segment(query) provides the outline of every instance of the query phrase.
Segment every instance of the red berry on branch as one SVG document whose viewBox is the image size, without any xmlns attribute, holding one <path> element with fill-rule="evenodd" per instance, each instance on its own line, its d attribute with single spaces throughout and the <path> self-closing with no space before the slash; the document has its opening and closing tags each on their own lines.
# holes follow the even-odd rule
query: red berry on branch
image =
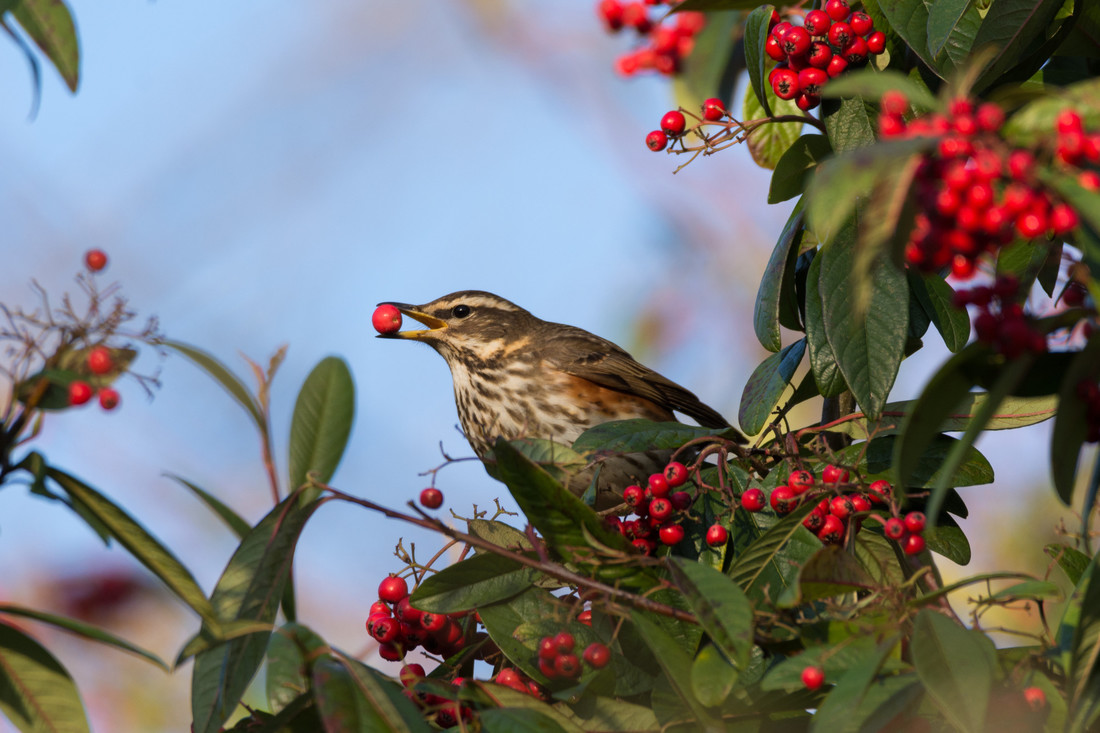
<svg viewBox="0 0 1100 733">
<path fill-rule="evenodd" d="M 818 532 L 823 528 L 825 519 L 827 515 L 823 512 L 819 511 L 816 507 L 803 520 L 802 525 L 812 532 Z"/>
<path fill-rule="evenodd" d="M 554 669 L 558 676 L 567 679 L 578 677 L 582 671 L 582 666 L 580 660 L 575 654 L 560 654 L 554 661 Z"/>
<path fill-rule="evenodd" d="M 1029 707 L 1034 711 L 1040 711 L 1045 707 L 1047 702 L 1045 694 L 1039 687 L 1032 686 L 1027 688 L 1023 691 L 1024 698 Z"/>
<path fill-rule="evenodd" d="M 693 500 L 690 494 L 684 491 L 678 491 L 670 494 L 669 498 L 674 508 L 679 511 L 686 511 L 691 505 Z"/>
<path fill-rule="evenodd" d="M 880 135 L 885 138 L 896 137 L 904 133 L 906 129 L 906 124 L 901 115 L 889 114 L 883 114 L 878 119 L 878 127 Z"/>
<path fill-rule="evenodd" d="M 840 519 L 845 520 L 853 513 L 854 509 L 851 498 L 847 496 L 837 496 L 832 499 L 830 503 L 830 513 Z"/>
<path fill-rule="evenodd" d="M 682 134 L 686 126 L 686 120 L 684 114 L 677 110 L 673 110 L 666 113 L 663 117 L 660 124 L 661 129 L 668 135 L 674 137 Z"/>
<path fill-rule="evenodd" d="M 1054 234 L 1061 236 L 1069 233 L 1079 225 L 1079 217 L 1075 209 L 1064 203 L 1055 205 L 1051 210 L 1050 215 L 1050 226 Z"/>
<path fill-rule="evenodd" d="M 623 500 L 628 506 L 637 507 L 643 503 L 644 499 L 644 491 L 639 485 L 632 485 L 626 487 L 623 491 Z"/>
<path fill-rule="evenodd" d="M 673 546 L 681 542 L 685 535 L 685 530 L 680 524 L 666 524 L 659 529 L 659 537 L 661 542 L 667 546 Z"/>
<path fill-rule="evenodd" d="M 825 11 L 833 21 L 844 21 L 850 16 L 851 12 L 850 8 L 845 0 L 828 0 L 824 7 Z"/>
<path fill-rule="evenodd" d="M 712 547 L 717 547 L 725 545 L 728 539 L 728 530 L 723 525 L 715 523 L 708 528 L 705 539 L 707 544 Z"/>
<path fill-rule="evenodd" d="M 100 249 L 90 249 L 85 254 L 85 265 L 88 270 L 94 273 L 102 270 L 106 267 L 108 260 L 106 253 Z"/>
<path fill-rule="evenodd" d="M 823 670 L 819 667 L 815 666 L 806 666 L 801 673 L 801 680 L 804 686 L 810 690 L 817 690 L 823 685 L 825 677 Z"/>
<path fill-rule="evenodd" d="M 1060 134 L 1079 133 L 1083 131 L 1083 122 L 1079 113 L 1072 109 L 1068 108 L 1059 113 L 1056 119 L 1056 129 Z"/>
<path fill-rule="evenodd" d="M 825 467 L 822 472 L 822 480 L 826 485 L 842 483 L 848 481 L 850 477 L 849 470 L 830 464 Z"/>
<path fill-rule="evenodd" d="M 903 552 L 907 555 L 914 555 L 923 551 L 926 547 L 926 543 L 922 535 L 916 534 L 910 534 L 903 540 L 902 545 Z"/>
<path fill-rule="evenodd" d="M 89 369 L 93 374 L 102 375 L 111 371 L 114 365 L 110 352 L 106 347 L 100 346 L 96 346 L 88 353 L 87 360 L 87 364 Z"/>
<path fill-rule="evenodd" d="M 801 70 L 798 76 L 800 88 L 803 94 L 814 96 L 819 96 L 824 85 L 828 79 L 827 73 L 818 68 L 811 67 Z"/>
<path fill-rule="evenodd" d="M 587 647 L 583 653 L 583 661 L 596 669 L 600 669 L 606 666 L 610 662 L 611 654 L 610 649 L 605 645 L 599 642 L 594 642 Z"/>
<path fill-rule="evenodd" d="M 381 601 L 376 601 L 369 608 L 368 616 L 373 616 L 377 614 L 380 614 L 388 616 L 392 615 L 390 607 L 385 603 Z"/>
<path fill-rule="evenodd" d="M 399 674 L 399 678 L 403 686 L 408 689 L 413 687 L 421 679 L 425 678 L 425 671 L 422 665 L 414 663 L 404 665 Z"/>
<path fill-rule="evenodd" d="M 851 64 L 857 66 L 861 65 L 865 63 L 869 52 L 867 44 L 863 38 L 855 36 L 843 52 L 843 57 Z"/>
<path fill-rule="evenodd" d="M 787 57 L 781 46 L 779 39 L 773 34 L 767 37 L 765 44 L 765 53 L 774 60 L 780 62 L 785 61 Z"/>
<path fill-rule="evenodd" d="M 770 498 L 770 505 L 775 512 L 780 515 L 785 515 L 794 509 L 798 502 L 797 498 L 791 488 L 785 485 L 776 487 L 772 492 Z"/>
<path fill-rule="evenodd" d="M 791 27 L 786 33 L 780 41 L 780 46 L 783 51 L 788 57 L 799 56 L 808 52 L 811 44 L 811 38 L 809 33 L 805 28 L 799 27 Z"/>
<path fill-rule="evenodd" d="M 800 91 L 798 76 L 796 72 L 788 68 L 784 69 L 777 67 L 772 73 L 771 77 L 772 83 L 772 88 L 777 97 L 784 100 L 788 100 L 796 98 Z"/>
<path fill-rule="evenodd" d="M 859 494 L 850 496 L 854 514 L 855 513 L 868 512 L 871 508 L 871 502 L 865 495 Z"/>
<path fill-rule="evenodd" d="M 855 11 L 849 17 L 848 22 L 854 32 L 859 36 L 865 36 L 873 30 L 873 21 L 871 17 L 864 12 L 860 11 Z"/>
<path fill-rule="evenodd" d="M 389 304 L 382 304 L 377 307 L 372 316 L 372 326 L 381 334 L 391 334 L 399 331 L 402 324 L 402 315 L 398 308 Z"/>
<path fill-rule="evenodd" d="M 601 0 L 597 7 L 597 11 L 599 16 L 604 23 L 608 30 L 613 32 L 621 29 L 623 25 L 623 13 L 624 9 L 622 3 L 618 0 Z"/>
<path fill-rule="evenodd" d="M 899 540 L 906 535 L 906 531 L 904 523 L 901 519 L 895 518 L 891 518 L 885 521 L 884 530 L 885 536 L 891 539 Z"/>
<path fill-rule="evenodd" d="M 753 488 L 745 491 L 741 497 L 741 504 L 744 509 L 750 512 L 757 512 L 762 510 L 765 505 L 765 496 L 762 490 L 757 488 Z"/>
<path fill-rule="evenodd" d="M 1100 173 L 1091 170 L 1087 171 L 1082 171 L 1078 177 L 1078 182 L 1081 187 L 1093 192 L 1100 190 Z"/>
<path fill-rule="evenodd" d="M 663 474 L 668 484 L 672 488 L 677 488 L 687 482 L 689 474 L 687 467 L 680 462 L 672 461 L 664 469 Z"/>
<path fill-rule="evenodd" d="M 78 406 L 86 403 L 90 400 L 94 393 L 92 387 L 86 382 L 78 380 L 70 383 L 68 390 L 69 402 L 70 406 Z"/>
<path fill-rule="evenodd" d="M 429 509 L 437 509 L 443 504 L 443 497 L 442 492 L 438 489 L 433 487 L 429 487 L 422 490 L 419 500 L 421 505 Z"/>
<path fill-rule="evenodd" d="M 814 486 L 814 475 L 808 470 L 801 469 L 792 472 L 788 478 L 787 485 L 794 491 L 796 495 L 800 495 Z"/>
<path fill-rule="evenodd" d="M 110 387 L 106 387 L 99 390 L 98 395 L 98 400 L 102 409 L 110 411 L 116 408 L 120 401 L 120 395 L 116 390 Z"/>
<path fill-rule="evenodd" d="M 844 72 L 850 64 L 843 56 L 835 55 L 830 61 L 826 71 L 830 78 L 835 78 Z"/>
<path fill-rule="evenodd" d="M 822 36 L 827 33 L 832 21 L 828 14 L 822 10 L 811 10 L 805 15 L 803 26 L 812 36 Z"/>
<path fill-rule="evenodd" d="M 1003 124 L 1005 119 L 1004 113 L 999 105 L 992 103 L 983 103 L 977 110 L 975 117 L 978 124 L 979 129 L 986 132 L 995 132 L 999 130 Z"/>
<path fill-rule="evenodd" d="M 708 121 L 720 121 L 726 114 L 726 110 L 723 101 L 718 98 L 709 98 L 703 102 L 703 118 Z"/>
<path fill-rule="evenodd" d="M 409 595 L 408 585 L 405 579 L 401 577 L 390 575 L 383 579 L 380 583 L 378 591 L 378 598 L 389 603 L 397 603 Z"/>
<path fill-rule="evenodd" d="M 554 643 L 560 653 L 567 653 L 572 651 L 575 647 L 575 639 L 571 633 L 567 631 L 561 631 L 553 637 Z"/>
<path fill-rule="evenodd" d="M 404 656 L 401 650 L 395 644 L 389 643 L 380 644 L 378 648 L 378 653 L 381 658 L 387 661 L 393 662 L 397 662 L 402 660 Z"/>
<path fill-rule="evenodd" d="M 908 99 L 903 92 L 895 90 L 889 90 L 881 96 L 880 104 L 883 114 L 902 116 L 908 111 L 909 105 Z"/>
<path fill-rule="evenodd" d="M 623 25 L 635 28 L 639 34 L 645 35 L 649 33 L 652 28 L 652 23 L 648 16 L 648 12 L 645 6 L 642 2 L 632 2 L 624 6 L 622 16 L 622 21 Z"/>
<path fill-rule="evenodd" d="M 649 510 L 648 515 L 652 518 L 658 521 L 662 521 L 670 517 L 673 511 L 673 506 L 670 500 L 664 497 L 660 497 L 652 500 L 649 504 Z"/>
<path fill-rule="evenodd" d="M 657 497 L 667 497 L 671 488 L 668 480 L 663 473 L 656 473 L 649 476 L 647 485 L 652 496 Z"/>
<path fill-rule="evenodd" d="M 827 34 L 828 39 L 831 44 L 843 52 L 847 49 L 855 36 L 850 25 L 844 22 L 837 22 L 832 25 Z"/>
<path fill-rule="evenodd" d="M 906 529 L 910 532 L 916 534 L 922 533 L 926 524 L 926 518 L 924 514 L 920 512 L 909 512 L 904 518 L 904 524 Z"/>
<path fill-rule="evenodd" d="M 646 144 L 649 149 L 655 152 L 658 152 L 666 148 L 668 142 L 668 138 L 664 131 L 656 130 L 649 133 L 646 137 Z"/>
<path fill-rule="evenodd" d="M 876 55 L 882 54 L 885 50 L 886 46 L 886 37 L 884 32 L 880 31 L 875 31 L 866 37 L 866 42 L 869 53 Z"/>
<path fill-rule="evenodd" d="M 389 643 L 394 641 L 398 638 L 400 630 L 400 622 L 392 617 L 385 617 L 377 620 L 374 624 L 371 633 L 372 637 L 380 643 Z"/>
</svg>

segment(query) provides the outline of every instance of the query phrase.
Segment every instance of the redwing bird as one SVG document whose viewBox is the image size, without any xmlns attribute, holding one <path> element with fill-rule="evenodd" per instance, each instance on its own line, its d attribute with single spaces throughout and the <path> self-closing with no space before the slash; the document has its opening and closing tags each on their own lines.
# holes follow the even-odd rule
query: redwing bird
<svg viewBox="0 0 1100 733">
<path fill-rule="evenodd" d="M 463 432 L 477 455 L 483 459 L 497 438 L 545 438 L 568 446 L 585 430 L 608 421 L 641 418 L 657 421 L 676 421 L 674 411 L 686 414 L 705 427 L 726 428 L 730 424 L 717 412 L 700 401 L 693 393 L 641 364 L 616 344 L 576 327 L 544 321 L 499 296 L 484 291 L 460 291 L 419 306 L 393 302 L 387 303 L 428 328 L 387 334 L 381 337 L 414 340 L 429 344 L 446 360 L 452 375 L 458 414 Z M 601 462 L 597 506 L 617 504 L 623 488 L 665 468 L 670 451 L 646 451 Z M 589 470 L 572 478 L 569 488 L 579 494 L 587 488 L 593 474 Z"/>
</svg>

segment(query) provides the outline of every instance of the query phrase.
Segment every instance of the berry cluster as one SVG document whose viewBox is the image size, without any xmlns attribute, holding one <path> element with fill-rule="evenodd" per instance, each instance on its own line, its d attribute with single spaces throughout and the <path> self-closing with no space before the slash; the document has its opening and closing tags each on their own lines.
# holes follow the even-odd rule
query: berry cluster
<svg viewBox="0 0 1100 733">
<path fill-rule="evenodd" d="M 659 542 L 668 546 L 676 545 L 685 538 L 685 530 L 678 520 L 694 501 L 687 491 L 672 491 L 687 483 L 689 470 L 680 462 L 670 462 L 662 472 L 649 476 L 646 488 L 636 485 L 627 486 L 623 491 L 623 500 L 633 511 L 635 518 L 622 519 L 616 515 L 605 518 L 608 526 L 618 531 L 633 543 L 636 548 L 646 554 L 654 554 Z"/>
<path fill-rule="evenodd" d="M 946 115 L 934 113 L 906 122 L 907 98 L 895 90 L 883 95 L 878 126 L 882 138 L 939 137 L 936 147 L 923 156 L 916 174 L 916 193 L 921 209 L 906 249 L 907 262 L 924 270 L 937 270 L 949 266 L 954 276 L 968 279 L 975 271 L 977 258 L 1012 241 L 1017 236 L 1028 239 L 1046 235 L 1062 238 L 1078 226 L 1080 217 L 1073 207 L 1056 199 L 1038 180 L 1039 161 L 1031 149 L 1011 149 L 998 134 L 1006 118 L 1000 107 L 992 103 L 978 104 L 963 98 L 952 101 Z M 1067 109 L 1057 117 L 1057 134 L 1051 150 L 1040 152 L 1066 168 L 1100 161 L 1100 135 L 1085 135 L 1080 114 Z M 1081 185 L 1094 190 L 1100 187 L 1100 177 L 1093 171 L 1077 171 Z"/>
<path fill-rule="evenodd" d="M 1085 438 L 1086 442 L 1100 442 L 1100 384 L 1090 380 L 1082 380 L 1077 384 L 1076 389 L 1077 396 L 1086 405 L 1086 416 L 1087 432 Z"/>
<path fill-rule="evenodd" d="M 665 149 L 670 139 L 679 139 L 688 131 L 687 120 L 683 112 L 679 110 L 671 110 L 662 117 L 660 124 L 660 129 L 650 132 L 646 138 L 646 143 L 650 150 L 657 152 Z M 715 123 L 723 119 L 727 114 L 725 106 L 720 98 L 709 98 L 703 103 L 701 113 L 701 121 Z"/>
<path fill-rule="evenodd" d="M 808 111 L 819 106 L 821 90 L 830 78 L 834 78 L 848 69 L 862 66 L 867 62 L 869 54 L 882 54 L 885 48 L 886 38 L 882 31 L 875 31 L 871 17 L 862 11 L 853 12 L 845 0 L 828 0 L 823 9 L 811 10 L 805 16 L 801 27 L 783 20 L 773 11 L 765 52 L 778 63 L 769 75 L 769 81 L 776 96 L 784 100 L 794 99 L 800 110 Z"/>
<path fill-rule="evenodd" d="M 98 401 L 103 410 L 113 410 L 120 403 L 120 396 L 117 390 L 108 386 L 95 389 L 88 381 L 77 379 L 70 383 L 68 389 L 69 405 L 74 406 L 82 405 L 90 401 L 93 396 L 98 395 Z M 90 350 L 85 361 L 87 371 L 96 376 L 102 376 L 108 374 L 116 367 L 109 348 L 102 346 L 96 346 Z"/>
<path fill-rule="evenodd" d="M 1000 353 L 1009 358 L 1014 358 L 1026 353 L 1043 353 L 1048 349 L 1045 335 L 1035 327 L 1018 301 L 1019 282 L 1013 275 L 1001 274 L 991 286 L 980 286 L 965 290 L 955 291 L 954 302 L 955 307 L 977 306 L 978 310 L 973 322 L 976 336 L 979 341 L 992 345 Z"/>
<path fill-rule="evenodd" d="M 595 669 L 601 669 L 610 662 L 610 649 L 600 642 L 591 643 L 579 658 L 575 652 L 575 639 L 568 631 L 561 631 L 555 635 L 542 638 L 538 646 L 538 668 L 548 679 L 574 679 L 580 676 L 583 670 L 583 663 Z"/>
<path fill-rule="evenodd" d="M 462 720 L 469 720 L 474 716 L 471 708 L 456 701 L 436 694 L 416 691 L 415 687 L 426 675 L 423 666 L 417 663 L 410 663 L 402 667 L 398 678 L 405 689 L 404 693 L 407 698 L 419 706 L 438 727 L 445 729 L 454 727 Z M 462 687 L 466 680 L 461 677 L 457 677 L 451 682 L 456 689 Z M 528 692 L 527 688 L 521 688 L 521 692 Z"/>
<path fill-rule="evenodd" d="M 782 516 L 790 513 L 806 499 L 819 501 L 801 522 L 825 544 L 841 544 L 849 531 L 853 534 L 859 531 L 861 515 L 867 514 L 874 506 L 887 507 L 894 512 L 893 488 L 887 480 L 876 480 L 869 485 L 866 492 L 847 490 L 852 486 L 849 471 L 842 467 L 827 464 L 822 471 L 820 487 L 812 471 L 804 469 L 793 471 L 784 485 L 776 486 L 768 499 L 760 488 L 751 488 L 742 493 L 740 500 L 742 508 L 750 512 L 760 512 L 769 504 L 776 515 Z M 917 554 L 925 548 L 924 541 L 920 534 L 923 529 L 924 515 L 920 515 L 920 530 L 910 530 L 911 535 L 887 536 L 899 541 L 906 554 Z M 908 526 L 909 518 L 918 514 L 912 513 L 905 518 L 903 526 Z M 885 522 L 901 521 L 893 517 Z M 914 517 L 913 527 L 918 523 Z"/>
<path fill-rule="evenodd" d="M 705 26 L 705 14 L 698 12 L 680 12 L 667 21 L 650 17 L 648 6 L 660 5 L 662 0 L 633 1 L 624 3 L 619 0 L 601 0 L 597 6 L 597 13 L 609 31 L 616 32 L 629 28 L 634 30 L 643 41 L 643 45 L 619 57 L 616 62 L 616 70 L 624 76 L 632 76 L 643 71 L 653 70 L 666 75 L 675 75 L 681 70 L 683 61 L 692 51 L 695 37 Z M 676 4 L 671 0 L 666 4 Z"/>
<path fill-rule="evenodd" d="M 467 613 L 445 614 L 423 612 L 410 606 L 408 585 L 404 578 L 390 575 L 380 583 L 378 595 L 380 599 L 371 606 L 366 625 L 367 631 L 379 644 L 379 656 L 388 661 L 400 661 L 412 650 L 422 647 L 430 653 L 450 656 L 464 648 L 472 638 L 473 625 L 465 622 Z"/>
</svg>

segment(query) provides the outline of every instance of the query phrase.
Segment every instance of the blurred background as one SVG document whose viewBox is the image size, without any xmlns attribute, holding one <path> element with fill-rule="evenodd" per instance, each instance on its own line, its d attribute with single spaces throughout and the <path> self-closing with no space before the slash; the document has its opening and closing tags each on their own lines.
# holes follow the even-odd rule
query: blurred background
<svg viewBox="0 0 1100 733">
<path fill-rule="evenodd" d="M 116 280 L 141 316 L 156 315 L 165 334 L 208 350 L 245 377 L 243 354 L 263 364 L 283 344 L 290 346 L 272 395 L 278 462 L 284 475 L 286 439 L 295 393 L 315 362 L 332 353 L 347 359 L 357 382 L 356 423 L 334 485 L 395 507 L 416 496 L 443 455 L 472 455 L 457 429 L 450 377 L 443 361 L 425 346 L 374 339 L 369 316 L 379 300 L 421 303 L 462 288 L 491 290 L 550 320 L 571 323 L 610 337 L 732 418 L 751 370 L 765 355 L 752 334 L 751 315 L 758 279 L 790 207 L 765 205 L 769 172 L 757 169 L 744 149 L 732 149 L 672 174 L 680 160 L 645 150 L 643 139 L 672 105 L 668 82 L 655 76 L 622 80 L 612 66 L 630 40 L 605 34 L 589 0 L 525 3 L 502 0 L 292 3 L 280 0 L 126 2 L 71 0 L 82 45 L 80 92 L 71 97 L 52 68 L 44 63 L 41 108 L 31 120 L 32 86 L 25 59 L 14 43 L 0 42 L 0 215 L 4 228 L 0 302 L 34 308 L 33 278 L 56 299 L 71 290 L 86 249 L 99 246 L 112 258 L 103 280 Z M 166 473 L 191 479 L 255 522 L 271 507 L 257 438 L 245 413 L 191 364 L 145 350 L 135 368 L 163 381 L 151 401 L 134 381 L 121 383 L 123 405 L 111 414 L 92 407 L 51 416 L 35 446 L 55 464 L 87 480 L 137 516 L 186 563 L 209 591 L 236 545 L 232 534 Z M 118 548 L 107 548 L 69 512 L 10 485 L 0 498 L 0 600 L 85 616 L 172 660 L 199 622 Z M 441 546 L 438 540 L 351 506 L 328 504 L 301 535 L 296 564 L 301 618 L 338 647 L 373 658 L 363 623 L 382 576 L 401 567 L 392 552 L 399 536 L 424 560 Z M 995 485 L 964 491 L 972 516 L 964 525 L 977 552 L 967 572 L 1014 568 L 1044 572 L 1048 558 L 1032 554 L 1063 515 L 1047 484 L 1047 425 L 993 436 L 983 445 L 1000 477 Z M 187 728 L 189 667 L 164 675 L 143 662 L 27 624 L 73 672 L 98 731 L 178 731 Z M 448 507 L 463 516 L 491 507 L 502 490 L 475 461 L 448 466 L 436 477 Z M 931 334 L 929 352 L 904 365 L 894 398 L 913 397 L 945 352 Z"/>
</svg>

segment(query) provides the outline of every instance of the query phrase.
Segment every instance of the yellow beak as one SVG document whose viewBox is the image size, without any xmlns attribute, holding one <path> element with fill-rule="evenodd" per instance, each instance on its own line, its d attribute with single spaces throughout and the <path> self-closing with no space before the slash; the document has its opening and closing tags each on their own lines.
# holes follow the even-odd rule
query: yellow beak
<svg viewBox="0 0 1100 733">
<path fill-rule="evenodd" d="M 415 306 L 407 304 L 394 302 L 384 302 L 377 305 L 390 305 L 395 307 L 404 315 L 428 327 L 425 329 L 421 329 L 395 332 L 390 334 L 378 334 L 377 338 L 396 338 L 418 340 L 435 332 L 447 328 L 447 323 L 442 320 L 421 311 Z"/>
</svg>

